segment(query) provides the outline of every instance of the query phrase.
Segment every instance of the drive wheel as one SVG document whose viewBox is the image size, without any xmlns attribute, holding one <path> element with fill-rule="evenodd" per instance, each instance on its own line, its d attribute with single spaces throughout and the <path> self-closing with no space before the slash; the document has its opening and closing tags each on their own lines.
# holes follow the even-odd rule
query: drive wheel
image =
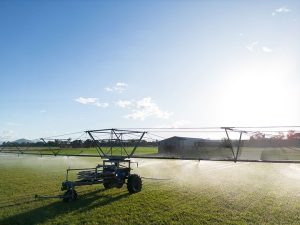
<svg viewBox="0 0 300 225">
<path fill-rule="evenodd" d="M 128 177 L 127 186 L 128 192 L 131 194 L 133 194 L 141 191 L 142 187 L 142 181 L 141 177 L 136 174 L 133 174 Z"/>
<path fill-rule="evenodd" d="M 117 188 L 119 189 L 123 187 L 124 183 L 125 182 L 119 182 L 121 183 L 117 183 L 116 188 Z"/>
<path fill-rule="evenodd" d="M 104 188 L 106 189 L 110 189 L 114 187 L 113 183 L 110 183 L 106 182 L 108 183 L 103 183 Z"/>
<path fill-rule="evenodd" d="M 76 201 L 77 199 L 77 192 L 75 190 L 71 189 L 69 190 L 68 190 L 64 193 L 63 197 L 63 201 L 65 202 L 69 202 Z"/>
</svg>

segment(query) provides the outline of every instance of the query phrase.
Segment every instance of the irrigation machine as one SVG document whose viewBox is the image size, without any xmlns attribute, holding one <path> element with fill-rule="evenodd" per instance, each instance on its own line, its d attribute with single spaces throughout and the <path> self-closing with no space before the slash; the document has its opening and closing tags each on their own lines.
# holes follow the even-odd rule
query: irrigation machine
<svg viewBox="0 0 300 225">
<path fill-rule="evenodd" d="M 146 132 L 139 131 L 112 129 L 102 129 L 100 130 L 93 130 L 85 131 L 93 142 L 99 155 L 99 157 L 103 159 L 102 164 L 98 164 L 95 168 L 79 168 L 81 169 L 71 168 L 67 169 L 66 174 L 66 180 L 62 182 L 61 190 L 65 191 L 63 195 L 55 196 L 60 198 L 65 202 L 71 202 L 77 199 L 76 187 L 90 185 L 95 185 L 102 184 L 105 189 L 116 188 L 122 188 L 126 183 L 129 194 L 133 194 L 141 191 L 142 187 L 142 178 L 137 174 L 130 173 L 132 169 L 131 166 L 132 164 L 131 159 Z M 70 180 L 70 172 L 77 172 L 77 180 Z M 53 198 L 50 196 L 36 196 L 36 198 Z"/>
<path fill-rule="evenodd" d="M 75 189 L 80 186 L 91 185 L 103 185 L 105 189 L 116 188 L 121 188 L 126 184 L 129 193 L 133 194 L 141 191 L 142 187 L 142 178 L 137 174 L 131 173 L 133 163 L 130 158 L 165 159 L 190 160 L 233 161 L 234 162 L 257 162 L 280 163 L 300 163 L 299 148 L 300 132 L 292 130 L 300 126 L 267 126 L 263 127 L 251 127 L 191 128 L 182 128 L 180 132 L 225 132 L 226 136 L 221 140 L 199 139 L 197 143 L 194 143 L 193 151 L 201 154 L 191 156 L 187 153 L 184 155 L 175 155 L 160 153 L 153 155 L 134 155 L 145 134 L 149 135 L 151 132 L 129 130 L 125 129 L 111 129 L 91 130 L 85 131 L 89 141 L 96 148 L 97 154 L 81 154 L 83 151 L 75 155 L 71 148 L 71 154 L 66 154 L 64 149 L 70 144 L 70 139 L 53 140 L 60 148 L 37 149 L 28 150 L 29 146 L 24 150 L 16 146 L 16 150 L 11 147 L 7 149 L 1 147 L 0 153 L 9 153 L 42 155 L 90 157 L 99 157 L 104 160 L 94 168 L 68 168 L 66 174 L 66 180 L 62 182 L 61 190 L 65 192 L 58 196 L 36 196 L 36 198 L 60 198 L 65 202 L 71 202 L 77 200 L 77 193 Z M 168 128 L 164 128 L 160 129 L 152 128 L 152 131 L 161 132 L 176 132 L 179 130 L 172 130 Z M 235 139 L 230 138 L 229 132 L 234 133 Z M 45 139 L 41 139 L 45 144 L 49 143 Z M 242 138 L 246 134 L 251 138 Z M 245 147 L 244 152 L 244 156 L 242 153 L 242 147 Z M 287 128 L 290 130 L 279 130 L 277 129 Z M 207 151 L 208 148 L 210 155 L 205 155 Z M 284 132 L 288 134 L 284 140 Z M 77 171 L 77 179 L 73 180 L 76 174 Z M 268 134 L 271 138 L 264 138 Z M 177 142 L 173 145 L 181 146 Z M 274 132 L 280 134 L 274 136 Z M 208 146 L 202 146 L 204 142 Z M 153 135 L 158 137 L 165 138 L 157 135 Z M 256 131 L 259 128 L 261 132 Z M 67 134 L 61 136 L 69 135 Z"/>
</svg>

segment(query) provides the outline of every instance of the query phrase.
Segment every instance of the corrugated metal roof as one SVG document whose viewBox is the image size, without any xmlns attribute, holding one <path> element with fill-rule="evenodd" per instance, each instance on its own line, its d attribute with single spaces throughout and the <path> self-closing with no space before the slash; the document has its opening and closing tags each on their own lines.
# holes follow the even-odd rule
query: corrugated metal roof
<svg viewBox="0 0 300 225">
<path fill-rule="evenodd" d="M 171 140 L 172 139 L 187 140 L 206 140 L 201 138 L 197 138 L 185 137 L 174 136 L 163 140 L 161 140 L 161 142 L 164 141 Z"/>
</svg>

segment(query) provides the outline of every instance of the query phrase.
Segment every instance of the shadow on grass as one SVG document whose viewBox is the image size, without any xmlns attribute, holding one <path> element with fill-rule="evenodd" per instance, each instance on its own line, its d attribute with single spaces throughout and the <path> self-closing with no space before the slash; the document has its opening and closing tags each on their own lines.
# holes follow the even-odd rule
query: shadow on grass
<svg viewBox="0 0 300 225">
<path fill-rule="evenodd" d="M 8 217 L 4 219 L 0 219 L 0 225 L 13 224 L 38 224 L 43 223 L 60 215 L 71 213 L 79 213 L 86 212 L 95 208 L 107 205 L 126 197 L 130 195 L 128 192 L 124 193 L 120 193 L 119 195 L 106 194 L 102 194 L 103 190 L 94 191 L 84 194 L 80 194 L 80 195 L 77 201 L 69 203 L 65 203 L 60 200 L 54 202 L 44 206 L 37 208 L 18 214 Z"/>
<path fill-rule="evenodd" d="M 11 201 L 5 202 L 5 205 L 1 205 L 0 208 L 0 210 L 3 209 L 7 208 L 12 207 L 18 206 L 31 203 L 36 202 L 36 200 L 26 200 L 28 201 L 24 201 L 16 203 L 11 203 Z"/>
</svg>

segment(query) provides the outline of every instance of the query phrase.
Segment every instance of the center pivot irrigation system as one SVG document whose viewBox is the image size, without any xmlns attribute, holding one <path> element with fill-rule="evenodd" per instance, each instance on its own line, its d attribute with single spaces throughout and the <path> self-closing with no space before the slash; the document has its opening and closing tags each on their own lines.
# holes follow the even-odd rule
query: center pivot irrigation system
<svg viewBox="0 0 300 225">
<path fill-rule="evenodd" d="M 66 134 L 53 137 L 42 138 L 35 142 L 33 141 L 19 147 L 17 142 L 6 142 L 0 146 L 0 153 L 8 153 L 36 155 L 66 156 L 85 157 L 99 157 L 104 160 L 94 168 L 67 169 L 66 176 L 66 180 L 62 182 L 61 190 L 65 191 L 63 195 L 55 196 L 40 196 L 36 195 L 36 198 L 60 198 L 65 202 L 71 202 L 77 199 L 77 193 L 75 189 L 80 186 L 99 184 L 103 185 L 105 189 L 114 188 L 121 188 L 126 184 L 129 193 L 133 194 L 141 191 L 142 187 L 142 178 L 137 174 L 131 173 L 132 169 L 132 158 L 161 159 L 194 160 L 226 161 L 239 162 L 296 163 L 300 163 L 300 126 L 268 126 L 264 127 L 212 127 L 190 128 L 134 128 L 90 130 L 82 132 L 73 133 Z M 137 148 L 142 145 L 155 147 L 159 152 L 147 152 L 143 154 L 135 154 Z M 78 133 L 82 134 L 75 139 L 68 138 L 56 139 L 56 137 L 63 137 L 71 135 L 78 135 Z M 180 137 L 176 136 L 170 137 L 177 132 L 186 136 L 187 132 L 191 137 Z M 75 142 L 80 146 L 72 146 Z M 81 138 L 84 134 L 87 138 Z M 85 149 L 82 147 L 84 142 Z M 90 151 L 94 151 L 93 155 Z"/>
<path fill-rule="evenodd" d="M 70 202 L 77 199 L 77 193 L 75 189 L 76 187 L 81 186 L 99 184 L 103 184 L 104 188 L 107 189 L 115 187 L 121 189 L 126 182 L 129 194 L 133 194 L 141 191 L 142 187 L 142 180 L 139 175 L 131 173 L 131 165 L 132 163 L 130 159 L 133 155 L 146 132 L 140 131 L 109 129 L 103 129 L 99 130 L 90 130 L 86 132 L 94 143 L 94 144 L 99 155 L 103 160 L 102 164 L 98 164 L 95 168 L 67 169 L 66 180 L 62 184 L 61 190 L 66 192 L 60 196 L 55 196 L 63 199 L 64 202 Z M 77 174 L 77 180 L 73 181 L 69 181 L 69 173 L 76 170 Z M 123 138 L 129 135 L 139 136 L 139 139 L 125 139 Z M 40 196 L 36 195 L 36 198 L 53 198 L 50 196 Z M 102 135 L 109 136 L 109 138 L 103 138 L 99 139 L 98 135 Z"/>
</svg>

